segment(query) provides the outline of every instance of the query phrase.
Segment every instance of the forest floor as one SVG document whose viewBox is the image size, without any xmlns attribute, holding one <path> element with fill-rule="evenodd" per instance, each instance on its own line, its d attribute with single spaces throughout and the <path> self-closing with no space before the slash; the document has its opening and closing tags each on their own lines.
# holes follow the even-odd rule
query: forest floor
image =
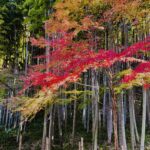
<svg viewBox="0 0 150 150">
<path fill-rule="evenodd" d="M 23 134 L 23 150 L 41 150 L 42 137 L 43 125 L 43 112 L 40 112 L 32 121 L 27 123 L 25 131 Z M 71 140 L 70 142 L 71 136 L 69 134 L 71 130 L 71 125 L 68 126 L 64 136 L 63 137 L 63 148 L 57 145 L 60 145 L 56 143 L 59 143 L 59 139 L 56 137 L 53 145 L 53 149 L 56 150 L 78 150 L 78 142 L 79 142 L 81 137 L 85 138 L 84 139 L 84 148 L 85 150 L 89 150 L 89 148 L 91 144 L 91 138 L 92 140 L 91 133 L 89 133 L 87 134 L 86 132 L 80 124 L 80 122 L 77 122 L 78 127 L 76 131 L 76 135 L 73 144 L 74 142 L 74 146 L 71 145 Z M 18 145 L 17 140 L 16 138 L 18 134 L 18 130 L 14 129 L 5 130 L 5 128 L 1 126 L 0 129 L 0 150 L 18 150 Z M 109 145 L 106 143 L 102 145 L 100 145 L 100 150 L 112 150 L 113 145 Z M 145 150 L 150 150 L 150 132 L 149 134 L 147 130 L 146 142 L 146 146 Z M 104 130 L 102 130 L 101 137 L 99 137 L 100 141 L 101 141 L 107 138 L 106 131 Z M 127 141 L 130 142 L 130 132 L 131 131 L 127 130 Z M 54 131 L 57 137 L 57 131 L 58 130 Z M 127 146 L 130 147 L 130 144 Z M 68 122 L 68 124 L 72 124 L 70 123 Z M 130 148 L 128 148 L 128 150 L 130 150 Z M 136 149 L 134 150 L 138 150 L 140 149 Z"/>
</svg>

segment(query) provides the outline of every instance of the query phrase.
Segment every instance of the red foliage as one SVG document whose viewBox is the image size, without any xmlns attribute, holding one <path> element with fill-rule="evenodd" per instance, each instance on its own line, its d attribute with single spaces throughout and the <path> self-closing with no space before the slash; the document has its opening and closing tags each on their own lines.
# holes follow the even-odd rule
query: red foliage
<svg viewBox="0 0 150 150">
<path fill-rule="evenodd" d="M 149 78 L 149 74 L 146 73 L 150 73 L 150 63 L 148 60 L 147 62 L 143 62 L 138 65 L 129 75 L 125 75 L 122 81 L 122 82 L 127 83 L 131 82 L 132 81 L 137 78 L 137 75 L 140 74 L 144 74 L 143 81 L 143 85 L 145 88 L 149 88 L 150 87 L 150 83 L 146 81 L 147 76 L 147 74 Z"/>
<path fill-rule="evenodd" d="M 25 79 L 26 86 L 24 87 L 26 88 L 30 86 L 36 86 L 34 87 L 40 86 L 42 89 L 49 88 L 52 90 L 55 90 L 61 86 L 67 83 L 69 83 L 77 81 L 80 77 L 81 73 L 89 69 L 90 68 L 95 68 L 95 69 L 99 67 L 106 68 L 111 66 L 116 62 L 121 61 L 125 62 L 128 61 L 132 62 L 134 61 L 139 62 L 143 62 L 136 68 L 135 69 L 131 75 L 125 76 L 123 82 L 129 82 L 129 81 L 134 79 L 136 73 L 141 72 L 149 72 L 150 70 L 150 63 L 148 62 L 131 57 L 129 56 L 132 56 L 136 54 L 139 50 L 146 51 L 150 50 L 150 37 L 147 38 L 143 41 L 138 42 L 132 45 L 125 49 L 120 53 L 118 54 L 113 50 L 100 50 L 97 52 L 91 49 L 91 47 L 88 41 L 81 41 L 77 42 L 73 41 L 73 35 L 70 33 L 65 34 L 67 33 L 60 34 L 59 32 L 59 38 L 56 38 L 49 41 L 47 41 L 43 38 L 37 39 L 31 39 L 31 41 L 34 45 L 42 47 L 50 46 L 50 55 L 48 56 L 38 56 L 38 58 L 42 59 L 49 58 L 50 61 L 49 64 L 42 64 L 33 66 L 28 75 L 28 78 Z M 43 71 L 47 69 L 47 66 L 50 71 L 48 73 Z"/>
<path fill-rule="evenodd" d="M 149 51 L 150 49 L 150 37 L 148 37 L 143 41 L 141 41 L 134 44 L 125 49 L 124 51 L 120 53 L 120 57 L 124 57 L 131 56 L 135 55 L 139 50 L 144 51 Z"/>
</svg>

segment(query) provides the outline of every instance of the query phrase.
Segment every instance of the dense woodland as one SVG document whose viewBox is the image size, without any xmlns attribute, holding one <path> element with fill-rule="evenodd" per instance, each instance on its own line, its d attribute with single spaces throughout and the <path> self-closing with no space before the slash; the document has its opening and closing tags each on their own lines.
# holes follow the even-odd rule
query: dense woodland
<svg viewBox="0 0 150 150">
<path fill-rule="evenodd" d="M 150 150 L 150 0 L 0 0 L 0 150 L 104 150 Z"/>
</svg>

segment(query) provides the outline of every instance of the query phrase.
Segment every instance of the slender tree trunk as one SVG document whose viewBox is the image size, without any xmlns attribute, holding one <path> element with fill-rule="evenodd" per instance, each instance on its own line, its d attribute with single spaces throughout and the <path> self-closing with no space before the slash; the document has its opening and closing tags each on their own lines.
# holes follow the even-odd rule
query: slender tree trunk
<svg viewBox="0 0 150 150">
<path fill-rule="evenodd" d="M 73 143 L 75 134 L 75 130 L 76 118 L 76 111 L 77 103 L 75 99 L 74 104 L 73 117 L 73 122 L 72 135 L 72 145 Z"/>
<path fill-rule="evenodd" d="M 114 132 L 114 140 L 115 150 L 119 150 L 119 148 L 118 144 L 119 146 L 118 141 L 118 133 L 117 120 L 118 120 L 117 115 L 117 106 L 116 97 L 115 96 L 111 97 L 113 98 L 112 101 L 113 106 L 112 104 L 113 108 L 113 118 Z"/>
<path fill-rule="evenodd" d="M 67 131 L 67 127 L 68 115 L 68 108 L 66 103 L 64 107 L 65 111 L 64 109 L 65 113 L 65 116 L 64 114 L 65 120 L 64 119 L 65 122 L 65 131 Z M 66 100 L 66 96 L 65 94 L 65 98 Z"/>
<path fill-rule="evenodd" d="M 90 124 L 90 105 L 88 105 L 87 108 L 87 134 L 89 132 Z M 89 100 L 90 98 L 90 96 L 88 95 Z"/>
<path fill-rule="evenodd" d="M 18 150 L 22 150 L 22 138 L 23 126 L 23 121 L 21 117 L 20 123 L 19 134 L 19 146 Z"/>
<path fill-rule="evenodd" d="M 46 144 L 46 140 L 47 128 L 47 108 L 45 108 L 44 115 L 44 119 L 43 128 L 43 132 L 42 145 L 42 149 L 40 150 L 45 150 L 46 145 L 45 147 Z"/>
<path fill-rule="evenodd" d="M 8 104 L 8 100 L 6 100 L 6 111 L 5 124 L 5 132 L 7 130 L 7 126 L 9 114 L 9 111 L 7 106 Z"/>
<path fill-rule="evenodd" d="M 104 73 L 103 79 L 104 89 L 103 102 L 103 127 L 105 127 L 106 121 L 106 96 L 107 92 L 106 87 L 106 75 Z"/>
<path fill-rule="evenodd" d="M 82 120 L 85 130 L 86 128 L 87 124 L 86 120 L 87 122 L 87 107 L 86 105 L 83 109 L 82 116 Z M 86 90 L 87 92 L 87 85 L 86 87 L 87 81 L 87 75 L 85 72 L 84 77 L 84 103 L 86 103 L 87 97 Z"/>
<path fill-rule="evenodd" d="M 75 132 L 76 118 L 76 110 L 77 104 L 77 100 L 74 100 L 74 104 L 73 115 L 73 122 L 72 135 L 72 145 L 73 147 L 74 140 Z M 76 83 L 75 84 L 75 90 L 77 90 Z"/>
<path fill-rule="evenodd" d="M 3 107 L 4 106 L 0 105 L 0 125 L 2 125 L 2 121 L 3 111 Z"/>
<path fill-rule="evenodd" d="M 97 143 L 98 145 L 97 139 L 98 141 L 97 137 L 98 139 L 98 117 L 99 119 L 98 114 L 98 110 L 99 94 L 99 86 L 97 77 L 98 73 L 97 71 L 93 70 L 92 71 L 92 112 L 93 116 L 92 114 L 93 120 L 92 130 L 93 134 L 93 150 L 97 150 L 98 146 Z"/>
<path fill-rule="evenodd" d="M 108 93 L 107 92 L 108 96 L 107 102 L 108 100 L 107 104 L 108 102 L 107 107 L 107 132 L 108 140 L 108 144 L 111 144 L 112 139 L 113 127 L 113 122 L 112 118 L 113 120 L 112 115 L 112 99 L 110 91 L 110 89 Z"/>
<path fill-rule="evenodd" d="M 51 150 L 52 146 L 52 129 L 53 115 L 53 106 L 52 104 L 49 108 L 49 119 L 48 117 L 49 121 L 48 136 L 47 140 L 48 139 L 47 143 L 48 141 L 48 146 L 47 150 Z"/>
<path fill-rule="evenodd" d="M 147 92 L 145 88 L 143 86 L 143 106 L 142 119 L 142 130 L 140 131 L 142 131 L 141 135 L 141 139 L 140 150 L 144 150 L 145 148 L 144 147 L 145 143 L 144 145 L 145 141 L 145 135 L 146 121 L 146 106 L 147 96 Z"/>
<path fill-rule="evenodd" d="M 118 124 L 117 109 L 117 101 L 115 93 L 113 87 L 113 82 L 112 81 L 113 79 L 111 70 L 108 71 L 109 79 L 109 86 L 112 98 L 112 103 L 113 117 L 113 121 L 114 135 L 114 144 L 115 150 L 119 150 L 118 134 Z"/>
<path fill-rule="evenodd" d="M 43 133 L 42 146 L 42 150 L 46 150 L 50 149 L 51 145 L 51 137 L 49 137 L 51 134 L 50 135 L 51 131 L 51 127 L 50 129 L 51 125 L 51 121 L 53 120 L 50 120 L 48 131 L 47 130 L 48 117 L 47 119 L 48 115 L 48 113 L 50 113 L 49 116 L 50 119 L 51 117 L 51 105 L 50 108 L 46 107 L 45 109 L 44 116 Z M 50 60 L 49 56 L 50 52 L 50 46 L 46 46 L 45 53 L 47 57 L 46 60 L 46 71 L 48 74 L 49 70 L 49 65 L 48 67 Z M 49 41 L 49 36 L 47 34 L 47 23 L 45 23 L 45 39 Z M 45 17 L 47 17 L 47 13 L 45 10 Z M 48 138 L 47 136 L 48 134 Z"/>
<path fill-rule="evenodd" d="M 25 63 L 25 75 L 27 75 L 28 67 L 28 41 L 26 41 L 26 50 Z"/>
<path fill-rule="evenodd" d="M 63 150 L 63 145 L 62 132 L 62 124 L 61 117 L 60 108 L 61 107 L 57 106 L 58 112 L 58 122 L 59 136 L 60 144 Z"/>
<path fill-rule="evenodd" d="M 118 110 L 119 114 L 119 127 L 120 135 L 119 133 L 120 137 L 119 135 L 120 139 L 120 149 L 123 150 L 127 150 L 126 140 L 125 129 L 124 113 L 124 108 L 123 97 L 123 93 L 121 93 L 121 94 L 118 104 L 119 102 L 119 108 L 118 106 L 119 112 Z"/>
<path fill-rule="evenodd" d="M 85 150 L 84 149 L 83 137 L 81 137 L 81 150 Z"/>
<path fill-rule="evenodd" d="M 90 116 L 91 106 L 92 105 L 88 104 L 87 109 L 87 134 L 89 132 L 90 124 Z M 90 70 L 88 73 L 87 80 L 87 84 L 91 85 L 89 84 L 91 84 L 88 79 L 90 78 Z M 88 94 L 87 96 L 88 100 L 91 99 L 91 95 Z M 86 87 L 88 88 L 86 89 L 90 91 L 91 90 L 90 87 Z"/>
<path fill-rule="evenodd" d="M 149 129 L 150 127 L 150 90 L 148 88 L 147 90 L 147 118 Z"/>
<path fill-rule="evenodd" d="M 134 103 L 132 104 L 133 106 L 133 110 L 132 108 L 133 114 L 133 120 L 135 133 L 135 137 L 137 142 L 139 142 L 139 136 L 137 126 L 136 120 L 135 111 Z"/>
<path fill-rule="evenodd" d="M 134 106 L 133 99 L 133 90 L 129 90 L 129 108 L 130 122 L 130 129 L 131 143 L 132 150 L 134 150 L 136 140 L 135 142 L 135 138 L 134 126 L 134 122 L 133 119 L 134 121 L 133 116 L 133 108 L 134 110 L 133 104 Z"/>
</svg>

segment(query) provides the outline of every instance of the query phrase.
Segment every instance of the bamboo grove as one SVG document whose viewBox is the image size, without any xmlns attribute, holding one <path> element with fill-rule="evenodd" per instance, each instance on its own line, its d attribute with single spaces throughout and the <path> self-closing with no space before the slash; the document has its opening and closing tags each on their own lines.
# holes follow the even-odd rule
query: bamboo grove
<svg viewBox="0 0 150 150">
<path fill-rule="evenodd" d="M 25 0 L 2 3 L 0 0 L 1 11 L 4 12 L 0 16 L 0 52 L 1 56 L 0 85 L 0 97 L 1 101 L 0 110 L 0 120 L 1 128 L 6 132 L 15 130 L 16 142 L 18 146 L 14 148 L 4 148 L 2 143 L 2 149 L 6 149 L 10 150 L 17 149 L 29 149 L 54 150 L 61 149 L 68 150 L 72 149 L 79 150 L 139 150 L 150 150 L 150 94 L 150 64 L 149 60 L 150 46 L 150 4 L 149 0 L 69 0 L 57 1 L 47 0 L 43 1 L 39 0 Z M 33 121 L 36 122 L 36 116 L 41 116 L 42 120 L 37 126 L 42 131 L 37 148 L 35 146 L 26 148 L 27 139 L 26 138 L 30 125 Z M 33 136 L 30 134 L 29 139 Z"/>
</svg>

